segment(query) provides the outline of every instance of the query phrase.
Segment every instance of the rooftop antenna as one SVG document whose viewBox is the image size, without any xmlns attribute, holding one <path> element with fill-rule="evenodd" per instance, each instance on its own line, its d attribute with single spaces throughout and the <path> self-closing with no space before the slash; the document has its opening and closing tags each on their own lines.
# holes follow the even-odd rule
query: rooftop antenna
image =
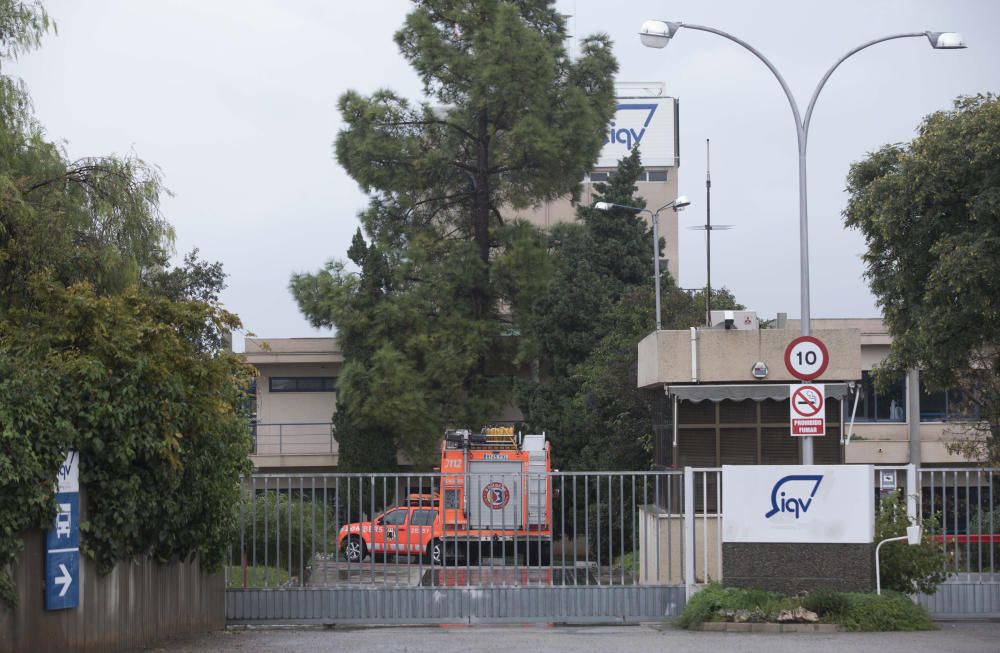
<svg viewBox="0 0 1000 653">
<path fill-rule="evenodd" d="M 711 225 L 711 206 L 710 202 L 711 192 L 710 161 L 710 139 L 706 139 L 706 224 L 699 226 L 693 226 L 688 228 L 690 229 L 706 231 L 706 263 L 707 267 L 705 303 L 706 305 L 706 326 L 711 326 L 711 299 L 712 295 L 711 284 L 711 232 L 714 230 L 727 230 L 733 228 L 733 225 Z"/>
</svg>

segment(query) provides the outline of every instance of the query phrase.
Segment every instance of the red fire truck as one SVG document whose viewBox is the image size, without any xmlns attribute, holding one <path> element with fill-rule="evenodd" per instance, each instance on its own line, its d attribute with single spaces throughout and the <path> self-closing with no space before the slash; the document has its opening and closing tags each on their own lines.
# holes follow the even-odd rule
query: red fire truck
<svg viewBox="0 0 1000 653">
<path fill-rule="evenodd" d="M 544 435 L 517 435 L 512 427 L 486 427 L 478 433 L 463 429 L 446 431 L 441 447 L 440 481 L 432 494 L 410 494 L 400 506 L 386 510 L 371 521 L 351 523 L 342 527 L 338 535 L 338 545 L 349 562 L 361 561 L 370 554 L 424 555 L 429 563 L 440 564 L 448 557 L 460 555 L 473 565 L 481 555 L 524 555 L 527 563 L 549 562 L 552 536 L 552 490 L 549 446 Z"/>
</svg>

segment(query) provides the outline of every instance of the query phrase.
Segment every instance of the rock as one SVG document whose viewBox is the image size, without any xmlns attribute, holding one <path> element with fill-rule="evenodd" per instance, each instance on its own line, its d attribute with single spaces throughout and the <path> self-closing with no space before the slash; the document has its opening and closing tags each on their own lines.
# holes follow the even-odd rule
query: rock
<svg viewBox="0 0 1000 653">
<path fill-rule="evenodd" d="M 780 612 L 777 617 L 778 623 L 816 623 L 820 620 L 816 613 L 802 607 L 798 607 L 793 610 L 785 610 Z"/>
</svg>

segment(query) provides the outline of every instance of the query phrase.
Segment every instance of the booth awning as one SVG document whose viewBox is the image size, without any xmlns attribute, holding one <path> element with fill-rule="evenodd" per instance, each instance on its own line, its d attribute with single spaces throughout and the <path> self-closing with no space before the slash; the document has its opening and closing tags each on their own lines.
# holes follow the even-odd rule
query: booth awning
<svg viewBox="0 0 1000 653">
<path fill-rule="evenodd" d="M 781 401 L 789 398 L 789 384 L 762 384 L 720 385 L 700 384 L 698 385 L 672 385 L 666 386 L 666 395 L 675 397 L 680 400 L 696 403 L 706 400 L 716 402 L 727 400 L 739 401 L 746 400 L 758 401 L 771 400 Z M 826 398 L 841 400 L 848 394 L 848 383 L 824 383 L 824 393 Z"/>
</svg>

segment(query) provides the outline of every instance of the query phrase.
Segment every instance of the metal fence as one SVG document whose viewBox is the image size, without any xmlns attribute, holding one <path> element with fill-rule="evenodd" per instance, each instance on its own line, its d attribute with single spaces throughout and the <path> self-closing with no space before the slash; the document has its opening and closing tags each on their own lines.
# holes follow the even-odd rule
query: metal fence
<svg viewBox="0 0 1000 653">
<path fill-rule="evenodd" d="M 330 455 L 337 451 L 333 424 L 329 422 L 303 423 L 275 423 L 251 422 L 253 445 L 252 454 L 257 455 Z"/>
<path fill-rule="evenodd" d="M 441 474 L 302 474 L 256 475 L 246 480 L 240 516 L 240 537 L 233 547 L 227 575 L 227 618 L 232 622 L 435 623 L 558 621 L 583 622 L 606 621 L 631 622 L 677 615 L 696 586 L 722 579 L 722 476 L 720 468 L 686 468 L 682 471 L 465 475 L 464 487 L 471 489 L 468 499 L 450 494 Z M 876 500 L 900 489 L 908 514 L 924 521 L 926 538 L 945 553 L 943 565 L 950 577 L 935 595 L 916 597 L 935 617 L 1000 616 L 1000 470 L 891 467 L 876 467 Z M 475 512 L 470 504 L 492 500 L 500 509 Z"/>
<path fill-rule="evenodd" d="M 938 547 L 943 554 L 942 569 L 949 576 L 934 595 L 918 595 L 917 599 L 935 618 L 957 618 L 1000 617 L 1000 496 L 1000 469 L 984 468 L 932 468 L 912 469 L 907 466 L 876 467 L 876 486 L 878 494 L 883 498 L 898 491 L 906 498 L 908 515 L 922 522 L 925 540 Z"/>
<path fill-rule="evenodd" d="M 463 474 L 468 498 L 451 493 L 442 474 L 262 474 L 247 479 L 240 514 L 240 534 L 227 569 L 227 615 L 230 621 L 411 623 L 449 621 L 634 621 L 664 618 L 682 609 L 684 596 L 682 472 L 664 472 Z"/>
</svg>

